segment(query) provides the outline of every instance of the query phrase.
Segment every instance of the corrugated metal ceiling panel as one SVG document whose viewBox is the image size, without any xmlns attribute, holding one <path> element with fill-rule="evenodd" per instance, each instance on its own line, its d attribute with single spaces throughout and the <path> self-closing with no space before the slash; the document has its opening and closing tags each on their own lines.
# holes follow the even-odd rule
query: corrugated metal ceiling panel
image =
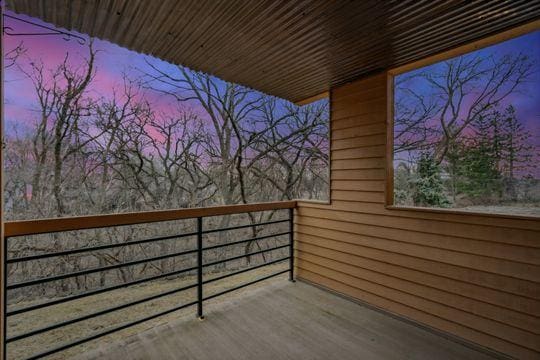
<svg viewBox="0 0 540 360">
<path fill-rule="evenodd" d="M 392 68 L 539 18 L 540 14 L 540 0 L 511 0 L 472 1 L 414 0 L 392 1 L 371 0 L 353 1 L 303 0 L 230 0 L 226 1 L 208 0 L 159 1 L 131 0 L 7 0 L 7 7 L 13 11 L 40 18 L 61 27 L 111 41 L 125 47 L 212 74 L 295 102 L 323 93 L 332 87 L 346 83 L 378 69 Z"/>
</svg>

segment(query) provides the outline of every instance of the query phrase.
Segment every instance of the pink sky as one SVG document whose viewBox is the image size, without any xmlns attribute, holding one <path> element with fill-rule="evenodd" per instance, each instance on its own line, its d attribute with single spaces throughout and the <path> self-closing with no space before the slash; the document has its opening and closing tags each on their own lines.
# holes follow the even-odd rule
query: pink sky
<svg viewBox="0 0 540 360">
<path fill-rule="evenodd" d="M 94 39 L 94 48 L 99 51 L 96 57 L 96 76 L 90 87 L 90 92 L 98 96 L 112 97 L 113 89 L 122 89 L 122 73 L 127 73 L 129 77 L 135 78 L 141 75 L 140 69 L 150 70 L 146 60 L 158 65 L 160 69 L 173 71 L 175 66 L 150 56 L 131 51 L 106 41 Z M 12 49 L 22 42 L 26 52 L 24 56 L 17 64 L 24 68 L 28 68 L 30 62 L 36 59 L 41 59 L 46 69 L 53 69 L 69 54 L 70 63 L 75 66 L 81 65 L 88 52 L 87 46 L 79 44 L 77 40 L 65 41 L 62 36 L 4 36 L 4 41 L 6 52 Z M 15 126 L 22 129 L 32 123 L 35 116 L 34 112 L 36 99 L 31 83 L 17 67 L 11 67 L 5 71 L 5 110 L 6 130 L 8 134 Z M 145 95 L 146 99 L 151 102 L 153 109 L 159 114 L 165 114 L 175 112 L 179 105 L 174 99 L 153 91 L 147 91 Z M 43 30 L 12 19 L 5 19 L 5 26 L 11 26 L 16 32 L 39 32 Z M 184 105 L 203 117 L 205 113 L 194 103 Z M 16 16 L 43 24 L 39 20 L 17 14 Z"/>
</svg>

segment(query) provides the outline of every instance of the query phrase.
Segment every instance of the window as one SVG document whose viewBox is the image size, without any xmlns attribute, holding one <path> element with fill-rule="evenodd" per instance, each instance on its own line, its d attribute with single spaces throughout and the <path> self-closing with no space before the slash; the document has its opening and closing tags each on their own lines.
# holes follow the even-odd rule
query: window
<svg viewBox="0 0 540 360">
<path fill-rule="evenodd" d="M 393 206 L 446 208 L 477 212 L 540 216 L 540 91 L 540 30 L 476 51 L 404 73 L 394 74 L 393 81 L 393 176 Z"/>
</svg>

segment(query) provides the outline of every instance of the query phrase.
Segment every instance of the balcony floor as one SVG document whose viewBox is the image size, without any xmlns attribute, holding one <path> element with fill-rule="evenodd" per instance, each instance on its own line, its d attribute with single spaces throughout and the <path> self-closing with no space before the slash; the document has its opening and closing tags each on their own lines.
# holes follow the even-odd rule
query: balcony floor
<svg viewBox="0 0 540 360">
<path fill-rule="evenodd" d="M 329 292 L 302 282 L 292 283 L 280 278 L 269 282 L 264 286 L 228 297 L 226 301 L 216 300 L 214 304 L 210 302 L 206 307 L 206 320 L 202 321 L 188 317 L 150 329 L 137 335 L 101 348 L 82 357 L 86 359 L 195 359 L 199 360 L 218 359 L 396 359 L 493 359 L 487 355 L 408 323 L 335 295 Z"/>
</svg>

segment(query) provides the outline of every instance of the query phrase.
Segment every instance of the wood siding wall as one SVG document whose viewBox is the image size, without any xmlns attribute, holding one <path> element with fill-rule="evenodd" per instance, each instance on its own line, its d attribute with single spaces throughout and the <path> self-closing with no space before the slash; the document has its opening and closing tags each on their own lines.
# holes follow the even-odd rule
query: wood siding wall
<svg viewBox="0 0 540 360">
<path fill-rule="evenodd" d="M 496 216 L 470 215 L 385 208 L 386 127 L 388 90 L 387 77 L 384 73 L 331 90 L 331 204 L 299 202 L 296 219 L 297 263 L 298 277 L 369 303 L 383 309 L 505 354 L 524 359 L 540 359 L 540 221 Z"/>
</svg>

